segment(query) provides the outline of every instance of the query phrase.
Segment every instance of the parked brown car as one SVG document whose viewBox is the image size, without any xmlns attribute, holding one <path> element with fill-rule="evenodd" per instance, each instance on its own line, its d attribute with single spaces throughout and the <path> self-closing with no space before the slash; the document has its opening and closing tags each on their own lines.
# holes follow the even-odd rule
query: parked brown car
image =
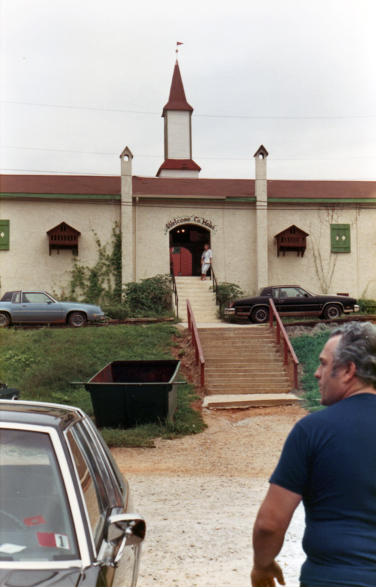
<svg viewBox="0 0 376 587">
<path fill-rule="evenodd" d="M 345 295 L 315 295 L 299 286 L 293 285 L 285 285 L 283 286 L 271 286 L 262 288 L 257 296 L 253 297 L 240 299 L 230 303 L 224 312 L 225 316 L 231 316 L 246 317 L 251 321 L 257 323 L 263 323 L 267 321 L 269 317 L 269 300 L 272 298 L 277 310 L 281 316 L 316 316 L 327 319 L 334 319 L 339 317 L 343 313 L 359 312 L 359 307 L 357 304 L 357 300 Z"/>
</svg>

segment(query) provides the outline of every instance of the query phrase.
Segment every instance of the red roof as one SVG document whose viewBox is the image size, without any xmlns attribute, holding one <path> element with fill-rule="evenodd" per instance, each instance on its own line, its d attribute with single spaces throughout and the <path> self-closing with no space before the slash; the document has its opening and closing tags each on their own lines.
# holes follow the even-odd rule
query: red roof
<svg viewBox="0 0 376 587">
<path fill-rule="evenodd" d="M 165 169 L 172 170 L 190 170 L 199 171 L 202 169 L 191 159 L 166 159 L 160 167 L 156 175 L 158 177 L 161 171 Z"/>
<path fill-rule="evenodd" d="M 217 197 L 221 198 L 230 197 L 251 197 L 255 195 L 254 180 L 213 179 L 185 178 L 175 178 L 155 177 L 147 178 L 133 176 L 133 191 L 134 195 L 187 196 Z"/>
<path fill-rule="evenodd" d="M 14 175 L 0 175 L 0 193 L 31 194 L 64 194 L 87 195 L 121 195 L 121 176 Z M 255 197 L 255 181 L 247 179 L 164 178 L 156 177 L 141 177 L 133 176 L 133 195 L 200 196 L 209 198 L 222 197 Z M 376 181 L 315 181 L 293 180 L 268 180 L 268 198 L 285 198 L 293 201 L 299 199 L 376 199 Z"/>
<path fill-rule="evenodd" d="M 316 199 L 356 199 L 371 198 L 376 199 L 376 181 L 339 181 L 289 180 L 267 180 L 268 198 L 280 198 L 299 199 L 303 198 Z"/>
<path fill-rule="evenodd" d="M 103 195 L 105 194 L 116 195 L 121 193 L 121 180 L 120 176 L 82 176 L 66 175 L 62 176 L 56 175 L 0 175 L 0 193 L 21 193 L 44 194 L 78 194 L 85 195 L 98 194 Z"/>
<path fill-rule="evenodd" d="M 193 108 L 189 104 L 186 99 L 184 88 L 180 72 L 178 61 L 177 60 L 174 69 L 172 81 L 171 86 L 169 99 L 167 103 L 164 107 L 162 116 L 164 116 L 166 110 L 193 111 Z"/>
</svg>

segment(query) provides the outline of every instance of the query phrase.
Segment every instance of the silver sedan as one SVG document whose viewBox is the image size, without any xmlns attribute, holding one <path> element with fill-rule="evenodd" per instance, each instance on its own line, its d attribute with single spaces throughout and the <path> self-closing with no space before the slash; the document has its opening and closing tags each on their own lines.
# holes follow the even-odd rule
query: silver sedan
<svg viewBox="0 0 376 587">
<path fill-rule="evenodd" d="M 74 302 L 61 302 L 57 300 L 50 294 L 44 291 L 26 290 L 22 291 L 16 291 L 6 292 L 0 301 L 0 327 L 5 327 L 11 324 L 30 323 L 58 323 L 62 324 L 66 323 L 76 328 L 85 326 L 88 321 L 98 321 L 104 319 L 105 315 L 100 307 L 89 304 Z"/>
</svg>

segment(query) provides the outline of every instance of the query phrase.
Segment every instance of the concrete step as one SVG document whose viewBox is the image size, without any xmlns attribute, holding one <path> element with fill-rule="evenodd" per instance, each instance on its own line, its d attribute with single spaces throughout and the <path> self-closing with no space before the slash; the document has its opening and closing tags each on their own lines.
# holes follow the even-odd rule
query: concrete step
<svg viewBox="0 0 376 587">
<path fill-rule="evenodd" d="M 252 374 L 242 373 L 228 374 L 228 372 L 226 371 L 219 373 L 209 372 L 209 373 L 205 370 L 207 377 L 213 384 L 217 383 L 221 384 L 223 380 L 227 383 L 228 381 L 237 382 L 243 382 L 247 383 L 254 384 L 265 381 L 275 382 L 280 381 L 288 382 L 289 380 L 287 376 L 284 372 L 274 373 L 267 373 L 258 371 Z"/>
<path fill-rule="evenodd" d="M 217 367 L 221 365 L 225 367 L 229 366 L 233 368 L 238 368 L 240 369 L 249 363 L 250 359 L 245 359 L 237 357 L 230 357 L 226 355 L 222 357 L 209 357 L 204 355 L 206 367 Z M 270 364 L 274 368 L 279 367 L 283 368 L 283 361 L 278 354 L 273 356 L 257 357 L 256 359 L 252 356 L 252 364 L 255 365 L 262 364 L 264 369 L 266 364 Z"/>
<path fill-rule="evenodd" d="M 273 349 L 274 350 L 278 350 L 278 345 L 273 343 L 269 343 L 263 342 L 257 343 L 253 341 L 248 341 L 232 343 L 224 339 L 219 338 L 215 341 L 214 339 L 209 342 L 202 338 L 199 333 L 200 342 L 209 350 L 220 348 L 224 348 L 224 347 L 235 350 L 250 351 L 258 349 L 263 350 Z"/>
<path fill-rule="evenodd" d="M 237 408 L 262 407 L 299 404 L 302 399 L 291 393 L 271 393 L 269 394 L 248 394 L 214 395 L 206 396 L 203 403 L 203 408 L 214 409 L 226 409 Z"/>
<path fill-rule="evenodd" d="M 275 386 L 267 387 L 257 386 L 259 387 L 253 389 L 248 387 L 244 388 L 235 388 L 228 386 L 222 389 L 216 388 L 209 388 L 212 395 L 228 395 L 232 394 L 241 395 L 245 395 L 249 394 L 252 395 L 261 393 L 264 394 L 287 393 L 291 392 L 291 387 L 279 387 Z"/>
<path fill-rule="evenodd" d="M 202 345 L 205 360 L 218 360 L 237 359 L 243 362 L 243 364 L 251 361 L 255 362 L 260 360 L 260 359 L 269 360 L 280 358 L 279 354 L 276 352 L 264 352 L 260 351 L 254 352 L 248 356 L 235 352 L 227 351 L 217 351 L 208 352 Z"/>
<path fill-rule="evenodd" d="M 211 379 L 216 376 L 221 377 L 226 377 L 228 378 L 236 376 L 246 377 L 257 376 L 261 371 L 259 366 L 257 366 L 246 368 L 240 366 L 236 368 L 232 367 L 223 367 L 219 365 L 217 367 L 213 366 L 208 366 L 205 363 L 205 374 Z M 268 375 L 273 376 L 281 376 L 281 368 L 276 368 L 274 365 L 274 369 L 268 369 Z"/>
<path fill-rule="evenodd" d="M 251 379 L 247 378 L 228 378 L 216 379 L 206 378 L 208 384 L 210 389 L 221 388 L 221 389 L 230 386 L 233 388 L 239 388 L 237 387 L 253 389 L 260 387 L 274 387 L 272 386 L 281 387 L 285 387 L 289 385 L 289 381 L 287 377 L 275 378 L 267 378 L 269 377 L 262 378 L 256 377 Z"/>
</svg>

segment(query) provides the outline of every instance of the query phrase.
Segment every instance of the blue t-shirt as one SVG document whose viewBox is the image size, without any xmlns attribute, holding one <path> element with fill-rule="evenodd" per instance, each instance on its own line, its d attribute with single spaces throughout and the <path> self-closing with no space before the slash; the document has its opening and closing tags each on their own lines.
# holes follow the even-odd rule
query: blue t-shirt
<svg viewBox="0 0 376 587">
<path fill-rule="evenodd" d="M 306 527 L 302 545 L 307 557 L 302 567 L 300 581 L 308 587 L 325 587 L 329 585 L 367 587 L 376 587 L 376 395 L 364 393 L 342 400 L 326 409 L 307 416 L 298 422 L 288 436 L 279 463 L 269 481 L 302 496 L 306 514 Z"/>
</svg>

